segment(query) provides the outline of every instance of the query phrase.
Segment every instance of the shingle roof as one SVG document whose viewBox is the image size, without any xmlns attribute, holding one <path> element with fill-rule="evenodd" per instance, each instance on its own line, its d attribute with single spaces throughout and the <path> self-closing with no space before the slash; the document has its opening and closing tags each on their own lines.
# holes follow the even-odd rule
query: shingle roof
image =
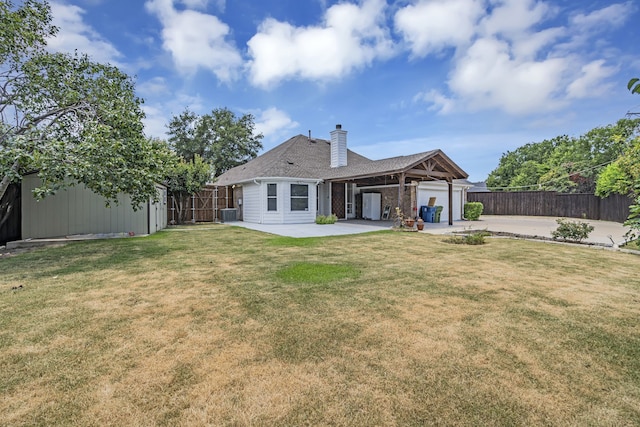
<svg viewBox="0 0 640 427">
<path fill-rule="evenodd" d="M 329 141 L 321 139 L 311 139 L 303 135 L 298 135 L 243 165 L 231 169 L 220 176 L 216 182 L 217 185 L 231 185 L 262 178 L 273 178 L 278 177 L 320 179 L 345 179 L 390 174 L 405 170 L 423 162 L 427 159 L 437 156 L 446 163 L 456 174 L 455 178 L 466 178 L 466 173 L 462 170 L 439 150 L 434 150 L 407 156 L 402 156 L 378 160 L 371 160 L 352 151 L 347 149 L 347 166 L 332 168 L 330 164 L 331 153 Z"/>
</svg>

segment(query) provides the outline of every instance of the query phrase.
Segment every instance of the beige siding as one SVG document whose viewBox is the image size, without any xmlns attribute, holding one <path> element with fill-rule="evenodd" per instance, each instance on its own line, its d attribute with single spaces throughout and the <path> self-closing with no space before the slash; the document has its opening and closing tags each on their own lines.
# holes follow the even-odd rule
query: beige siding
<svg viewBox="0 0 640 427">
<path fill-rule="evenodd" d="M 166 226 L 166 208 L 163 196 L 158 205 L 152 204 L 151 211 L 148 204 L 142 205 L 138 211 L 133 210 L 129 195 L 120 195 L 118 205 L 106 206 L 105 199 L 89 190 L 83 185 L 74 186 L 38 201 L 32 196 L 32 190 L 39 185 L 40 181 L 37 175 L 29 175 L 23 179 L 22 186 L 22 239 L 57 237 L 81 234 L 125 234 L 133 231 L 136 235 L 152 233 Z"/>
</svg>

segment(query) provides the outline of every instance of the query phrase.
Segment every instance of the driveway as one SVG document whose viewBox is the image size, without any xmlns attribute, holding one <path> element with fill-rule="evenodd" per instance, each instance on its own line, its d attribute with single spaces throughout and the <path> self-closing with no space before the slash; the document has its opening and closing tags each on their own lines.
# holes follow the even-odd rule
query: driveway
<svg viewBox="0 0 640 427">
<path fill-rule="evenodd" d="M 473 230 L 483 230 L 507 233 L 523 236 L 552 238 L 551 232 L 557 228 L 556 217 L 502 216 L 482 215 L 478 221 L 455 221 L 451 227 L 445 222 L 436 224 L 426 223 L 422 233 L 435 234 L 445 234 Z M 292 237 L 315 237 L 356 234 L 390 229 L 393 223 L 389 221 L 348 220 L 326 225 L 312 224 L 256 224 L 239 221 L 227 223 L 231 225 L 238 226 L 277 235 Z M 583 221 L 595 226 L 586 242 L 611 246 L 624 243 L 624 235 L 629 228 L 614 222 L 590 220 L 568 219 L 575 221 Z"/>
</svg>

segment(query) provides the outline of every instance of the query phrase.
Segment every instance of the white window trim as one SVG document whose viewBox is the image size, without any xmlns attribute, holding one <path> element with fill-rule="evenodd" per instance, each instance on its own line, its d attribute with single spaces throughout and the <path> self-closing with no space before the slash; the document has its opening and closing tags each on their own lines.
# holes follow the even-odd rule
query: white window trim
<svg viewBox="0 0 640 427">
<path fill-rule="evenodd" d="M 269 213 L 277 213 L 278 211 L 278 184 L 276 183 L 267 183 L 266 186 L 266 211 Z M 276 209 L 274 210 L 270 210 L 269 207 L 269 200 L 271 199 L 275 199 L 276 203 Z M 270 185 L 274 185 L 276 189 L 276 191 L 275 195 L 271 196 L 269 194 L 269 187 Z"/>
</svg>

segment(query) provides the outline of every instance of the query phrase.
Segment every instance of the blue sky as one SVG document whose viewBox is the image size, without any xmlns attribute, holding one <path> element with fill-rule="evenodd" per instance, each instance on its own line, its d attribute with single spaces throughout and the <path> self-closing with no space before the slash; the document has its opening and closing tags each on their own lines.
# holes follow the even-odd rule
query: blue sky
<svg viewBox="0 0 640 427">
<path fill-rule="evenodd" d="M 625 86 L 630 77 L 640 76 L 640 4 L 634 1 L 566 0 L 413 0 L 409 1 L 357 0 L 146 0 L 61 0 L 50 3 L 59 34 L 48 42 L 52 51 L 85 52 L 97 61 L 113 63 L 135 78 L 137 94 L 144 99 L 146 134 L 163 138 L 170 118 L 188 108 L 200 114 L 225 106 L 238 114 L 253 113 L 266 151 L 298 133 L 327 139 L 338 122 L 348 133 L 348 148 L 373 159 L 411 154 L 440 148 L 469 174 L 472 181 L 482 180 L 497 166 L 501 154 L 522 145 L 565 134 L 577 136 L 593 128 L 613 123 L 630 111 L 640 111 L 640 98 L 630 95 Z"/>
</svg>

